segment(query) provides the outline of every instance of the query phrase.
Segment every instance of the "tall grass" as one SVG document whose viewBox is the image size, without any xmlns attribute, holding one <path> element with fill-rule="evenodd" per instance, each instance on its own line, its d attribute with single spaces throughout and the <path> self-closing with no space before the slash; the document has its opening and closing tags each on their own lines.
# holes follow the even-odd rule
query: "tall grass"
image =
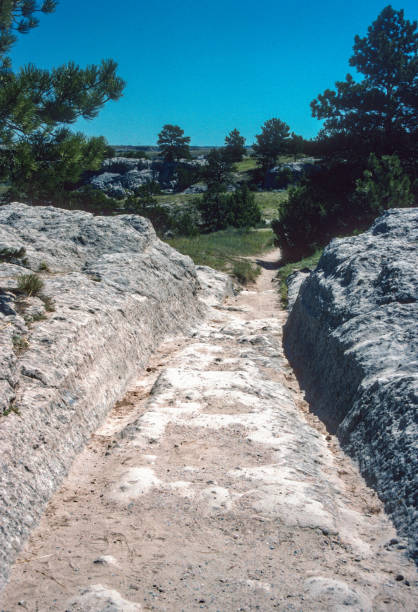
<svg viewBox="0 0 418 612">
<path fill-rule="evenodd" d="M 269 250 L 273 247 L 273 243 L 274 236 L 272 230 L 252 230 L 248 231 L 233 229 L 228 229 L 208 234 L 203 234 L 191 237 L 176 237 L 167 241 L 171 246 L 182 253 L 191 257 L 195 264 L 200 265 L 206 265 L 222 271 L 231 271 L 235 263 L 244 256 L 249 256 L 256 255 Z"/>
</svg>

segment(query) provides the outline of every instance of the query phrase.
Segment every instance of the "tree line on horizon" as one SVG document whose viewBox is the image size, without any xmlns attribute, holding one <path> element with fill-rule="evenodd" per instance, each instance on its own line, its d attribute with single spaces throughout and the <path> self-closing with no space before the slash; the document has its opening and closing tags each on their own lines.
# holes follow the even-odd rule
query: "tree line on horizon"
<svg viewBox="0 0 418 612">
<path fill-rule="evenodd" d="M 418 190 L 417 167 L 418 117 L 418 46 L 417 23 L 406 20 L 403 10 L 395 10 L 388 4 L 369 27 L 365 37 L 356 36 L 349 64 L 363 77 L 357 81 L 349 74 L 311 102 L 312 115 L 325 122 L 316 139 L 308 141 L 290 131 L 290 127 L 277 116 L 265 121 L 251 148 L 256 161 L 259 183 L 277 165 L 279 156 L 307 154 L 316 158 L 315 170 L 290 188 L 288 201 L 281 205 L 273 227 L 282 250 L 289 258 L 297 257 L 334 236 L 364 226 L 385 207 L 412 205 Z M 79 132 L 74 133 L 68 128 L 80 117 L 90 119 L 96 116 L 105 103 L 120 99 L 125 83 L 117 74 L 117 64 L 109 59 L 83 69 L 72 62 L 51 70 L 42 70 L 30 64 L 14 72 L 9 52 L 20 34 L 26 34 L 40 23 L 36 14 L 46 15 L 56 10 L 56 0 L 9 0 L 0 4 L 0 182 L 9 186 L 10 194 L 36 202 L 65 198 L 77 185 L 84 171 L 98 171 L 103 159 L 112 152 L 103 137 L 87 138 Z M 225 187 L 233 166 L 246 155 L 245 140 L 235 127 L 226 137 L 224 146 L 212 149 L 207 156 L 205 176 L 209 191 L 203 196 L 208 218 L 230 218 L 229 209 L 236 205 L 230 195 L 225 195 Z M 157 138 L 162 158 L 169 164 L 190 157 L 190 139 L 179 126 L 166 123 Z M 242 197 L 248 204 L 252 195 L 242 191 Z M 255 212 L 250 222 L 258 218 Z"/>
</svg>

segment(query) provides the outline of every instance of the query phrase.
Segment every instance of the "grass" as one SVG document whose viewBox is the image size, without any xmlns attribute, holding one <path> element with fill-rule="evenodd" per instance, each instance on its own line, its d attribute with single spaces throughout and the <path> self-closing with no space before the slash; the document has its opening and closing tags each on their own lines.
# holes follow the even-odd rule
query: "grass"
<svg viewBox="0 0 418 612">
<path fill-rule="evenodd" d="M 250 282 L 254 282 L 261 271 L 260 267 L 247 260 L 243 259 L 234 263 L 231 273 L 239 282 L 245 285 Z"/>
<path fill-rule="evenodd" d="M 44 284 L 42 280 L 35 274 L 25 274 L 18 277 L 18 290 L 22 293 L 28 296 L 31 296 L 39 294 Z"/>
<path fill-rule="evenodd" d="M 324 249 L 320 248 L 311 255 L 296 262 L 284 264 L 279 270 L 277 276 L 280 282 L 279 288 L 281 301 L 283 306 L 287 306 L 288 301 L 287 297 L 288 291 L 286 283 L 287 277 L 295 271 L 305 268 L 309 268 L 311 269 L 315 268 Z"/>
<path fill-rule="evenodd" d="M 234 164 L 237 172 L 247 172 L 247 171 L 255 169 L 257 165 L 255 159 L 250 157 L 246 157 L 240 162 L 238 162 Z"/>
<path fill-rule="evenodd" d="M 259 207 L 260 207 L 263 219 L 270 221 L 278 216 L 278 209 L 280 205 L 288 199 L 288 192 L 286 191 L 277 192 L 271 191 L 263 191 L 261 192 L 255 192 L 255 200 Z"/>
<path fill-rule="evenodd" d="M 235 264 L 244 256 L 249 256 L 256 255 L 269 250 L 273 247 L 273 232 L 269 230 L 260 231 L 254 230 L 247 231 L 234 229 L 229 229 L 207 234 L 203 234 L 192 237 L 176 237 L 167 241 L 172 247 L 184 254 L 190 256 L 196 265 L 205 265 L 223 271 L 232 271 Z"/>
<path fill-rule="evenodd" d="M 201 197 L 200 194 L 190 194 L 175 193 L 171 194 L 167 194 L 155 195 L 152 197 L 155 198 L 157 204 L 173 203 L 177 205 L 181 205 L 189 202 L 197 198 Z"/>
<path fill-rule="evenodd" d="M 18 355 L 24 352 L 29 348 L 29 344 L 26 338 L 18 334 L 14 335 L 13 334 L 12 341 L 14 350 L 17 355 Z"/>
</svg>

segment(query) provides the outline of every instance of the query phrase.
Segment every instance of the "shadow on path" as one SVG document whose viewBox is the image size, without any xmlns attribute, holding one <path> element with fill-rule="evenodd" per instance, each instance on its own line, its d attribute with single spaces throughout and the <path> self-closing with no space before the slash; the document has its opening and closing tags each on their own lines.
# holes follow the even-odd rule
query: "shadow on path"
<svg viewBox="0 0 418 612">
<path fill-rule="evenodd" d="M 277 270 L 280 268 L 281 264 L 281 260 L 279 258 L 277 261 L 273 261 L 265 260 L 258 258 L 254 260 L 254 263 L 267 270 Z"/>
</svg>

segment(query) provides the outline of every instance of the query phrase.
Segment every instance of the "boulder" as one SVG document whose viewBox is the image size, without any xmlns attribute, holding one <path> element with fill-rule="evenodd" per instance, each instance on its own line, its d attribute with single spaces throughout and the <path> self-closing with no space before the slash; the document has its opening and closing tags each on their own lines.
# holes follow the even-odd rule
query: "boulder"
<svg viewBox="0 0 418 612">
<path fill-rule="evenodd" d="M 392 209 L 377 219 L 369 231 L 356 237 L 333 240 L 325 250 L 316 269 L 304 281 L 284 329 L 284 345 L 287 357 L 294 368 L 313 410 L 326 424 L 331 432 L 336 432 L 345 448 L 356 460 L 368 483 L 376 489 L 399 531 L 409 538 L 411 555 L 418 559 L 417 526 L 418 455 L 417 451 L 418 359 L 417 303 L 418 291 L 417 271 L 418 209 Z"/>
<path fill-rule="evenodd" d="M 0 207 L 0 433 L 0 588 L 5 581 L 8 568 L 41 515 L 49 498 L 65 476 L 75 456 L 115 402 L 121 398 L 129 384 L 145 365 L 151 352 L 168 335 L 187 332 L 205 310 L 199 298 L 200 285 L 193 262 L 158 239 L 149 221 L 134 215 L 102 217 L 79 211 L 68 211 L 50 207 L 33 207 L 14 203 Z M 43 283 L 42 291 L 28 297 L 18 291 L 19 276 L 36 273 Z"/>
</svg>

